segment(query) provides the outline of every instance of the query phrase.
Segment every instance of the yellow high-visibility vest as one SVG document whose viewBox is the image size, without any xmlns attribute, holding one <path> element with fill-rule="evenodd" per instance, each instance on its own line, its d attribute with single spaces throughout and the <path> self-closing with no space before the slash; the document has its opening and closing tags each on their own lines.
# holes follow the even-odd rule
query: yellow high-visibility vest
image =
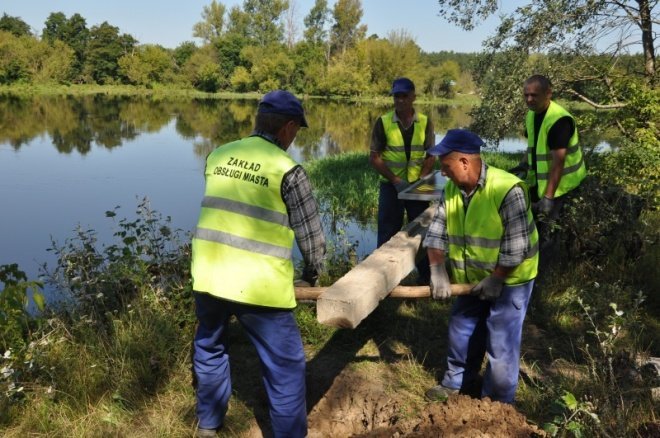
<svg viewBox="0 0 660 438">
<path fill-rule="evenodd" d="M 384 129 L 386 140 L 386 144 L 385 149 L 382 154 L 382 159 L 390 170 L 397 176 L 410 183 L 414 182 L 419 179 L 426 152 L 424 148 L 426 130 L 428 119 L 426 115 L 417 112 L 417 120 L 413 124 L 413 134 L 411 143 L 410 160 L 406 157 L 404 141 L 398 124 L 393 119 L 395 112 L 391 111 L 381 117 Z"/>
<path fill-rule="evenodd" d="M 528 198 L 527 189 L 523 181 L 508 172 L 488 166 L 485 185 L 477 188 L 470 201 L 466 212 L 459 188 L 450 180 L 445 187 L 445 205 L 447 230 L 449 241 L 448 256 L 454 283 L 475 283 L 490 275 L 497 265 L 504 228 L 499 213 L 499 209 L 508 192 L 516 185 L 521 186 Z M 505 284 L 520 284 L 531 280 L 537 276 L 538 256 L 538 235 L 531 211 L 529 199 L 527 199 L 527 219 L 529 230 L 529 246 L 525 259 L 509 275 L 505 280 Z"/>
<path fill-rule="evenodd" d="M 289 309 L 296 306 L 293 284 L 294 270 L 292 259 L 294 232 L 290 226 L 286 206 L 281 195 L 281 186 L 285 174 L 298 165 L 284 150 L 260 137 L 253 136 L 218 147 L 207 158 L 205 171 L 206 187 L 199 219 L 192 242 L 192 258 L 191 273 L 193 281 L 193 290 L 236 302 L 269 307 Z"/>
<path fill-rule="evenodd" d="M 526 180 L 529 186 L 537 186 L 538 197 L 542 198 L 545 194 L 548 182 L 550 165 L 552 161 L 552 155 L 547 143 L 548 132 L 555 122 L 561 118 L 567 116 L 574 120 L 572 115 L 566 110 L 555 102 L 551 101 L 540 127 L 536 146 L 534 142 L 535 137 L 534 126 L 534 111 L 528 111 L 526 118 L 526 127 L 528 139 L 527 157 L 528 163 L 532 164 L 534 153 L 536 157 L 536 172 L 530 168 Z M 554 196 L 558 197 L 577 187 L 586 176 L 586 170 L 576 128 L 569 142 L 562 175 Z"/>
</svg>

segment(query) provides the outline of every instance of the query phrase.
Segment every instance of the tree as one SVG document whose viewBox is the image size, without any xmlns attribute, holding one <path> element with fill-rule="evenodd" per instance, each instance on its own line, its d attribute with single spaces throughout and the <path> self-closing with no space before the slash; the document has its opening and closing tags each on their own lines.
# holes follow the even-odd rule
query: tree
<svg viewBox="0 0 660 438">
<path fill-rule="evenodd" d="M 419 63 L 420 48 L 416 44 L 414 40 L 406 31 L 390 31 L 387 39 L 371 38 L 362 41 L 357 45 L 365 52 L 367 64 L 370 65 L 372 90 L 379 94 L 387 94 L 391 86 L 392 80 L 399 76 L 412 76 L 420 92 L 423 88 L 415 76 Z"/>
<path fill-rule="evenodd" d="M 119 73 L 127 77 L 131 83 L 139 85 L 146 85 L 154 83 L 162 83 L 172 75 L 173 67 L 174 62 L 172 56 L 162 47 L 155 45 L 143 45 L 130 53 L 123 56 L 118 60 L 119 69 Z"/>
<path fill-rule="evenodd" d="M 0 19 L 0 31 L 8 32 L 16 36 L 28 36 L 32 35 L 29 25 L 23 21 L 20 17 L 16 17 L 10 16 L 3 12 L 3 16 Z"/>
<path fill-rule="evenodd" d="M 177 66 L 179 67 L 183 66 L 186 62 L 198 49 L 194 42 L 189 41 L 185 41 L 175 48 L 173 52 L 173 58 Z"/>
<path fill-rule="evenodd" d="M 282 46 L 272 45 L 267 47 L 253 46 L 245 47 L 241 53 L 241 57 L 245 60 L 248 65 L 253 82 L 257 84 L 257 89 L 253 91 L 267 92 L 274 89 L 285 88 L 289 88 L 290 83 L 295 67 L 294 62 Z"/>
<path fill-rule="evenodd" d="M 290 0 L 288 9 L 285 11 L 284 22 L 285 41 L 287 48 L 292 49 L 298 39 L 299 32 L 297 12 L 297 4 L 295 0 Z"/>
<path fill-rule="evenodd" d="M 322 44 L 326 42 L 328 33 L 326 27 L 329 17 L 329 10 L 327 4 L 327 0 L 316 0 L 314 5 L 307 16 L 304 19 L 304 24 L 306 28 L 304 32 L 304 37 L 307 42 L 314 44 Z"/>
<path fill-rule="evenodd" d="M 208 92 L 216 92 L 221 86 L 223 81 L 223 77 L 218 65 L 217 53 L 211 45 L 206 45 L 193 53 L 182 68 L 183 74 L 187 81 L 197 89 Z"/>
<path fill-rule="evenodd" d="M 203 21 L 196 23 L 193 27 L 193 36 L 202 39 L 205 43 L 210 43 L 221 36 L 223 34 L 225 25 L 224 16 L 227 8 L 221 3 L 216 2 L 216 0 L 212 0 L 211 4 L 203 8 L 202 16 Z"/>
<path fill-rule="evenodd" d="M 288 9 L 289 5 L 288 0 L 245 0 L 243 8 L 244 11 L 250 19 L 248 27 L 248 36 L 251 43 L 264 47 L 274 43 L 283 41 L 284 29 L 281 19 L 283 12 Z"/>
<path fill-rule="evenodd" d="M 90 38 L 86 53 L 85 73 L 94 81 L 100 84 L 106 84 L 116 82 L 119 78 L 118 72 L 119 68 L 118 61 L 120 57 L 131 52 L 136 44 L 136 40 L 131 36 L 127 34 L 119 35 L 119 28 L 104 22 L 97 26 L 93 26 L 90 31 Z"/>
<path fill-rule="evenodd" d="M 475 123 L 487 137 L 496 140 L 512 130 L 514 124 L 519 122 L 525 109 L 519 96 L 523 80 L 531 73 L 544 73 L 554 82 L 555 95 L 580 99 L 596 108 L 613 110 L 613 122 L 627 136 L 637 129 L 626 129 L 622 119 L 629 110 L 622 110 L 631 103 L 631 87 L 641 87 L 651 93 L 657 93 L 654 87 L 657 76 L 655 64 L 655 35 L 652 28 L 659 2 L 655 0 L 543 0 L 532 0 L 503 16 L 497 31 L 485 44 L 485 54 L 476 70 L 476 79 L 484 91 L 483 106 L 475 113 Z M 500 1 L 494 0 L 439 0 L 440 15 L 466 29 L 471 29 L 479 21 L 498 11 Z M 627 67 L 620 61 L 636 48 L 641 49 L 640 65 Z M 648 124 L 653 121 L 643 119 L 637 121 L 656 132 L 658 128 Z M 643 107 L 638 111 L 646 114 Z M 515 100 L 521 104 L 512 105 Z"/>
<path fill-rule="evenodd" d="M 363 12 L 360 0 L 338 0 L 333 9 L 333 15 L 334 23 L 331 30 L 330 42 L 332 55 L 338 52 L 343 53 L 348 49 L 355 46 L 357 42 L 365 37 L 367 29 L 365 25 L 359 25 Z"/>
<path fill-rule="evenodd" d="M 86 26 L 86 22 L 84 18 L 77 13 L 68 18 L 61 12 L 56 12 L 49 15 L 46 21 L 42 34 L 42 38 L 53 46 L 56 41 L 61 41 L 70 47 L 75 52 L 75 61 L 72 67 L 73 71 L 72 74 L 75 78 L 80 75 L 82 71 L 85 59 L 85 54 L 89 40 L 89 31 Z"/>
<path fill-rule="evenodd" d="M 21 38 L 27 37 L 18 37 L 11 33 L 6 31 L 0 31 L 0 84 L 9 84 L 20 81 L 27 81 L 29 77 L 27 61 Z"/>
</svg>

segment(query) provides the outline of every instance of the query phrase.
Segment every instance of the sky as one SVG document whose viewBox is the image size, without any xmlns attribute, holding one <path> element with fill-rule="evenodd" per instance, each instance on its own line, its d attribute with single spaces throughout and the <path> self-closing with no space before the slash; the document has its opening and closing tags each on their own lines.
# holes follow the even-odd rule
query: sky
<svg viewBox="0 0 660 438">
<path fill-rule="evenodd" d="M 119 28 L 120 32 L 130 34 L 142 44 L 159 44 L 167 48 L 174 48 L 184 41 L 201 42 L 192 36 L 193 25 L 202 20 L 203 7 L 210 4 L 212 0 L 114 0 L 108 1 L 86 0 L 0 0 L 0 12 L 24 20 L 38 35 L 42 32 L 46 18 L 53 12 L 62 12 L 68 17 L 78 12 L 85 19 L 88 28 L 106 21 L 110 24 Z M 493 33 L 499 20 L 492 16 L 471 32 L 464 31 L 438 16 L 438 0 L 362 0 L 363 17 L 361 23 L 367 25 L 367 35 L 375 34 L 385 38 L 390 31 L 405 30 L 425 52 L 449 51 L 460 52 L 477 52 L 481 50 L 481 42 Z M 294 4 L 300 33 L 304 28 L 303 20 L 314 4 L 315 0 L 290 0 L 290 4 Z M 219 0 L 228 10 L 235 5 L 242 5 L 244 0 Z M 506 1 L 511 8 L 520 1 Z M 331 9 L 336 0 L 328 0 Z"/>
</svg>

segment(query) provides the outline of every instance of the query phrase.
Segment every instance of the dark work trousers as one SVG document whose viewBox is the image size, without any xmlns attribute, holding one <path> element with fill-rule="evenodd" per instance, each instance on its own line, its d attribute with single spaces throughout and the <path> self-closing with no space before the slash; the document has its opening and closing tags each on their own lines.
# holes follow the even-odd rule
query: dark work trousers
<svg viewBox="0 0 660 438">
<path fill-rule="evenodd" d="M 378 233 L 377 246 L 380 247 L 401 230 L 404 222 L 404 212 L 406 213 L 408 222 L 412 221 L 426 210 L 430 205 L 429 201 L 398 200 L 398 193 L 393 184 L 386 182 L 380 182 L 378 213 Z M 430 271 L 428 257 L 424 252 L 422 258 L 418 257 L 416 264 L 419 277 L 418 284 L 429 284 L 430 276 Z"/>
<path fill-rule="evenodd" d="M 232 389 L 230 374 L 228 337 L 227 333 L 231 315 L 235 315 L 255 347 L 261 364 L 263 382 L 268 396 L 271 422 L 274 437 L 306 437 L 307 431 L 305 371 L 306 362 L 300 333 L 292 311 L 251 306 L 219 299 L 208 294 L 194 293 L 198 325 L 193 344 L 193 369 L 196 379 L 197 414 L 200 429 L 217 429 L 222 427 Z"/>
</svg>

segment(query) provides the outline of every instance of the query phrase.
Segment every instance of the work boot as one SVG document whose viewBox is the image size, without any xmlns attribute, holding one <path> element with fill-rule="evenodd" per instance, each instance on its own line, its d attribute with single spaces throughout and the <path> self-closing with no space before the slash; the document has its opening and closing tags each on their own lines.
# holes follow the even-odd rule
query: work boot
<svg viewBox="0 0 660 438">
<path fill-rule="evenodd" d="M 216 438 L 217 434 L 215 429 L 209 429 L 197 428 L 195 436 L 197 438 Z"/>
<path fill-rule="evenodd" d="M 425 398 L 430 401 L 439 401 L 443 402 L 447 400 L 451 394 L 457 394 L 460 390 L 446 387 L 442 385 L 438 385 L 431 388 L 425 392 Z"/>
</svg>

